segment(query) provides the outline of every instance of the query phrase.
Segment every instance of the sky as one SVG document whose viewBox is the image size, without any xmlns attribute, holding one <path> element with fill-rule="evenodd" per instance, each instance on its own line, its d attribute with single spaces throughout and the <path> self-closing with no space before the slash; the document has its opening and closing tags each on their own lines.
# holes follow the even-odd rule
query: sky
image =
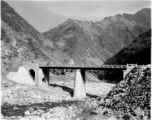
<svg viewBox="0 0 152 120">
<path fill-rule="evenodd" d="M 109 1 L 110 0 L 103 1 L 87 0 L 89 1 L 84 0 L 78 1 L 64 1 L 66 0 L 58 1 L 26 1 L 18 0 L 14 1 L 10 0 L 12 1 L 6 1 L 10 6 L 14 8 L 14 10 L 18 13 L 30 24 L 36 29 L 40 32 L 46 32 L 46 31 L 55 27 L 64 22 L 68 19 L 80 20 L 85 21 L 94 21 L 94 22 L 103 20 L 104 18 L 109 16 L 113 16 L 117 14 L 121 14 L 126 13 L 133 14 L 142 9 L 143 8 L 151 8 L 151 4 L 150 0 L 122 0 L 117 1 L 113 0 Z"/>
</svg>

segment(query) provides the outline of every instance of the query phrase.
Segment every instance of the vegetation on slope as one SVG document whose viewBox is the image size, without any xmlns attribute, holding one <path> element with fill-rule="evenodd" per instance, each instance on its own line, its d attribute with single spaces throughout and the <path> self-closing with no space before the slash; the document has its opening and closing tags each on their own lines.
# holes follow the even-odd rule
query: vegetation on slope
<svg viewBox="0 0 152 120">
<path fill-rule="evenodd" d="M 104 64 L 121 64 L 119 65 L 123 64 L 132 63 L 141 65 L 142 64 L 150 64 L 151 47 L 151 30 L 148 31 L 143 33 L 136 38 L 131 44 L 124 48 L 119 52 L 111 58 L 107 60 Z"/>
<path fill-rule="evenodd" d="M 146 65 L 151 63 L 151 29 L 139 35 L 131 44 L 124 48 L 111 58 L 107 60 L 104 64 L 112 65 L 113 64 L 118 65 L 135 64 L 142 65 Z M 108 71 L 104 70 L 106 71 L 99 71 L 96 73 L 100 74 L 99 77 L 101 79 L 109 79 L 108 81 L 110 82 L 116 80 L 118 82 L 123 79 L 122 78 L 123 71 L 116 71 L 110 70 L 112 71 Z"/>
<path fill-rule="evenodd" d="M 56 63 L 67 62 L 70 60 L 69 59 L 68 55 L 67 55 L 55 48 L 53 43 L 47 39 L 35 29 L 17 13 L 15 12 L 13 8 L 12 8 L 4 1 L 2 1 L 1 4 L 1 23 L 2 27 L 1 34 L 1 40 L 2 46 L 1 44 L 2 52 L 2 56 L 1 54 L 2 62 L 2 71 L 7 71 L 11 69 L 11 68 L 15 68 L 22 64 L 22 63 L 37 62 L 41 62 L 39 63 L 46 62 L 51 62 Z"/>
</svg>

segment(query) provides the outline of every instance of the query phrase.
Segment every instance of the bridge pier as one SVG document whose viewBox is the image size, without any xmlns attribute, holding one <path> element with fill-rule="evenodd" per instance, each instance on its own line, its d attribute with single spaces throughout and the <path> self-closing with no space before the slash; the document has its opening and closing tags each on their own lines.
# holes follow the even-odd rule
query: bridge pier
<svg viewBox="0 0 152 120">
<path fill-rule="evenodd" d="M 45 82 L 48 84 L 49 84 L 49 71 L 50 73 L 49 69 L 43 69 L 41 68 L 44 75 Z"/>
<path fill-rule="evenodd" d="M 38 68 L 37 71 L 38 72 L 37 79 L 36 78 L 37 84 L 38 86 L 42 86 L 42 79 L 45 77 L 42 69 Z"/>
<path fill-rule="evenodd" d="M 42 82 L 44 78 L 45 80 L 45 81 L 48 85 L 49 83 L 49 70 L 44 69 L 40 68 L 38 68 L 35 70 L 36 74 L 35 79 L 36 85 L 41 86 L 42 86 Z"/>
<path fill-rule="evenodd" d="M 85 82 L 85 70 L 80 69 L 76 69 L 75 79 L 74 94 L 73 98 L 74 96 L 74 98 L 81 99 L 86 98 Z"/>
</svg>

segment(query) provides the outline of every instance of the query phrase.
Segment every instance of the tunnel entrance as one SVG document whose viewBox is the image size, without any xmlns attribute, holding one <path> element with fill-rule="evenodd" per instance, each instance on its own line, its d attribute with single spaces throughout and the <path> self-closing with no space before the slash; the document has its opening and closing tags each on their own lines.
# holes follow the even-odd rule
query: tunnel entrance
<svg viewBox="0 0 152 120">
<path fill-rule="evenodd" d="M 35 71 L 32 69 L 29 70 L 31 77 L 32 75 L 32 77 L 35 82 Z"/>
</svg>

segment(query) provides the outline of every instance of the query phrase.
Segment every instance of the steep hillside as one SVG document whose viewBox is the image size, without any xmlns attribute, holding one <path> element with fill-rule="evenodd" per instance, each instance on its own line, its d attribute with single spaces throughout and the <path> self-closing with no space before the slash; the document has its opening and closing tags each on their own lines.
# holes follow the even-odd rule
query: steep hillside
<svg viewBox="0 0 152 120">
<path fill-rule="evenodd" d="M 150 64 L 151 60 L 150 62 L 151 56 L 151 29 L 139 35 L 131 44 L 124 48 L 119 52 L 111 58 L 107 60 L 104 64 L 127 64 L 132 63 L 140 65 L 143 64 Z"/>
<path fill-rule="evenodd" d="M 103 62 L 105 60 L 105 56 L 107 58 L 112 55 L 105 50 L 101 49 L 101 47 L 102 46 L 98 45 L 100 41 L 96 38 L 91 38 L 90 35 L 87 35 L 80 25 L 77 24 L 82 21 L 78 21 L 70 20 L 70 19 L 68 20 L 62 24 L 48 32 L 44 33 L 44 35 L 54 42 L 56 46 L 57 47 L 61 50 L 65 52 L 72 58 L 73 58 L 75 63 L 78 64 L 102 64 L 102 60 Z M 90 23 L 90 22 L 86 22 L 88 26 Z M 76 23 L 77 21 L 78 23 Z M 92 22 L 91 24 L 93 24 Z M 98 32 L 97 30 L 96 32 Z"/>
<path fill-rule="evenodd" d="M 128 14 L 119 15 L 113 16 L 108 17 L 103 20 L 99 22 L 84 21 L 74 20 L 69 19 L 63 23 L 56 27 L 47 31 L 43 35 L 47 37 L 49 40 L 54 42 L 56 47 L 65 52 L 72 58 L 76 64 L 96 65 L 100 65 L 104 63 L 107 59 L 111 57 L 124 47 L 130 43 L 131 43 L 133 39 L 143 32 L 149 29 L 150 27 L 150 9 L 142 9 L 142 10 L 132 15 Z"/>
<path fill-rule="evenodd" d="M 60 51 L 61 50 L 56 49 L 53 43 L 54 42 L 52 42 L 48 40 L 36 30 L 26 21 L 18 14 L 14 11 L 14 9 L 9 6 L 6 2 L 2 1 L 1 4 L 1 48 L 2 48 L 1 52 L 2 72 L 4 71 L 8 71 L 9 69 L 14 68 L 20 65 L 20 64 L 32 62 L 44 62 L 44 63 L 48 62 L 59 63 L 68 63 L 70 60 L 70 58 L 65 54 Z"/>
<path fill-rule="evenodd" d="M 111 58 L 107 60 L 104 64 L 128 64 L 126 63 L 131 64 L 146 65 L 151 63 L 151 29 L 141 34 L 136 38 L 135 39 L 131 44 L 124 48 Z M 112 71 L 98 71 L 97 74 L 98 74 L 100 79 L 109 79 L 109 81 L 111 81 L 118 80 L 118 81 L 122 80 L 122 76 L 120 76 L 122 73 L 122 71 L 117 71 L 110 70 Z"/>
</svg>

